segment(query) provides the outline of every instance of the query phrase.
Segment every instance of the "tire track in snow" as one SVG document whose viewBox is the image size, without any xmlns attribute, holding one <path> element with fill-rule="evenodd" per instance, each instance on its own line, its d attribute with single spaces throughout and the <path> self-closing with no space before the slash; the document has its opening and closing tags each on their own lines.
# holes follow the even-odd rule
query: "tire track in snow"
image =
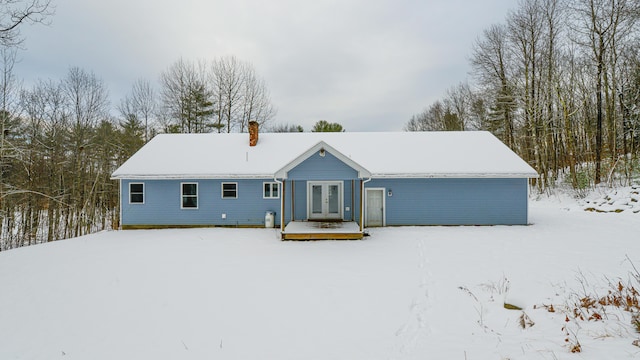
<svg viewBox="0 0 640 360">
<path fill-rule="evenodd" d="M 420 239 L 417 243 L 418 263 L 418 271 L 420 275 L 420 279 L 414 295 L 409 306 L 409 314 L 406 321 L 396 330 L 395 335 L 399 340 L 398 349 L 399 357 L 402 358 L 412 353 L 420 339 L 428 336 L 431 332 L 431 328 L 429 325 L 429 318 L 433 308 L 433 301 L 430 292 L 433 287 L 433 277 L 430 268 L 430 262 L 426 254 L 425 243 L 424 239 Z"/>
</svg>

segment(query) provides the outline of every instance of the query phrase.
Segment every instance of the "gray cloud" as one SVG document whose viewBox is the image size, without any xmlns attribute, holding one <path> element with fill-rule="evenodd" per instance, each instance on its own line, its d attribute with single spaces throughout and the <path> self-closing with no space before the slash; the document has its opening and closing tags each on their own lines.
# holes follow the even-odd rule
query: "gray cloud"
<svg viewBox="0 0 640 360">
<path fill-rule="evenodd" d="M 79 0 L 58 0 L 51 27 L 33 26 L 24 29 L 26 50 L 20 53 L 22 60 L 16 67 L 18 76 L 24 78 L 27 84 L 39 78 L 58 79 L 63 77 L 70 66 L 79 66 L 100 76 L 110 88 L 112 102 L 118 103 L 136 79 L 141 77 L 156 81 L 162 71 L 179 58 L 194 60 L 233 55 L 254 65 L 258 73 L 265 78 L 279 112 L 275 122 L 301 124 L 308 130 L 316 120 L 323 119 L 340 122 L 351 131 L 400 130 L 409 117 L 444 94 L 445 90 L 467 78 L 469 52 L 474 39 L 492 23 L 501 22 L 512 4 L 511 0 L 465 1 L 460 0 L 402 1 L 305 1 L 283 0 L 265 1 L 249 0 L 223 1 L 111 0 L 107 2 Z"/>
</svg>

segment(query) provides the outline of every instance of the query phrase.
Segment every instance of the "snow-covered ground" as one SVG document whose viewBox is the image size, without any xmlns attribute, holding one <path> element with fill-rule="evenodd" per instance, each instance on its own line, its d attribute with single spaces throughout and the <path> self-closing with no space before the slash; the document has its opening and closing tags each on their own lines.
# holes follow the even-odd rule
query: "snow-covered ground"
<svg viewBox="0 0 640 360">
<path fill-rule="evenodd" d="M 573 304 L 585 295 L 606 295 L 611 283 L 640 284 L 632 279 L 633 265 L 640 267 L 640 215 L 633 211 L 606 213 L 582 211 L 588 203 L 552 196 L 531 202 L 530 226 L 461 227 L 413 227 L 372 229 L 364 241 L 280 242 L 274 229 L 214 229 L 114 231 L 0 253 L 0 359 L 469 359 L 620 359 L 640 357 L 640 347 L 631 344 L 640 337 L 632 326 L 630 313 L 614 307 L 580 312 L 587 315 L 597 311 L 603 320 L 576 319 Z M 518 306 L 524 310 L 505 310 L 504 302 Z M 579 342 L 581 353 L 569 352 Z"/>
<path fill-rule="evenodd" d="M 582 201 L 583 208 L 587 211 L 606 212 L 629 212 L 640 213 L 640 185 L 632 185 L 634 186 L 614 189 L 607 189 L 593 192 L 590 198 L 588 198 Z"/>
</svg>

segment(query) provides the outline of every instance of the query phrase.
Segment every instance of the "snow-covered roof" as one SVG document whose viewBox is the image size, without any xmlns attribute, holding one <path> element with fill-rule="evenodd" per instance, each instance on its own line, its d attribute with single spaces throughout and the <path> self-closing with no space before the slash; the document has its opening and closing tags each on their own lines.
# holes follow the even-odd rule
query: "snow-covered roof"
<svg viewBox="0 0 640 360">
<path fill-rule="evenodd" d="M 353 132 L 331 133 L 260 133 L 257 146 L 249 147 L 249 135 L 245 133 L 221 134 L 162 134 L 155 137 L 112 174 L 113 179 L 178 178 L 272 178 L 277 172 L 298 159 L 301 155 L 322 141 L 366 170 L 373 178 L 406 177 L 456 177 L 461 178 L 478 177 L 529 178 L 538 176 L 535 170 L 489 132 L 479 131 L 462 132 Z"/>
</svg>

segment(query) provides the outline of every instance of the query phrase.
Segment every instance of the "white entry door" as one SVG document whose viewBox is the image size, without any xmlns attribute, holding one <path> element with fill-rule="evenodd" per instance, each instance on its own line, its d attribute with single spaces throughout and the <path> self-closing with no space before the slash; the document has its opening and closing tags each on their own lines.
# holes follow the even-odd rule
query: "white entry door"
<svg viewBox="0 0 640 360">
<path fill-rule="evenodd" d="M 365 226 L 370 227 L 377 227 L 384 226 L 384 216 L 385 212 L 384 207 L 384 195 L 385 189 L 377 189 L 366 189 L 366 204 L 365 202 L 366 211 Z"/>
<path fill-rule="evenodd" d="M 337 220 L 342 219 L 342 209 L 343 199 L 342 182 L 322 181 L 324 182 L 309 182 L 308 189 L 308 211 L 309 219 L 316 220 Z"/>
</svg>

